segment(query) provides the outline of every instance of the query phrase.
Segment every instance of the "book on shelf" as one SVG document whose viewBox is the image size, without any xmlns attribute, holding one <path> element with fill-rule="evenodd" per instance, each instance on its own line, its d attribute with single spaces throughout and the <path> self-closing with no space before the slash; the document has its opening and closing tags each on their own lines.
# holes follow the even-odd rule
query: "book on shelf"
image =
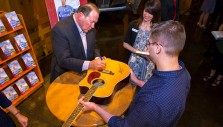
<svg viewBox="0 0 223 127">
<path fill-rule="evenodd" d="M 3 93 L 3 95 L 4 93 L 6 97 L 11 101 L 13 101 L 19 96 L 15 89 L 14 90 L 13 86 L 10 86 L 8 87 L 2 91 Z"/>
<path fill-rule="evenodd" d="M 223 31 L 211 31 L 212 34 L 216 40 L 223 40 Z"/>
<path fill-rule="evenodd" d="M 17 76 L 18 75 L 23 71 L 18 61 L 16 60 L 13 61 L 8 64 L 8 66 L 14 76 Z"/>
<path fill-rule="evenodd" d="M 34 71 L 32 71 L 26 75 L 27 78 L 31 86 L 33 86 L 39 82 L 39 79 Z"/>
<path fill-rule="evenodd" d="M 35 64 L 35 63 L 30 53 L 27 53 L 23 55 L 22 58 L 22 59 L 25 64 L 27 68 L 29 68 L 36 65 Z"/>
<path fill-rule="evenodd" d="M 26 39 L 24 35 L 22 34 L 20 34 L 14 37 L 15 41 L 18 46 L 20 50 L 23 50 L 28 47 L 28 44 Z"/>
<path fill-rule="evenodd" d="M 6 19 L 8 23 L 12 30 L 13 29 L 14 29 L 22 25 L 21 24 L 21 23 L 15 11 L 11 11 L 13 12 L 9 12 L 5 14 Z"/>
<path fill-rule="evenodd" d="M 10 80 L 10 79 L 3 68 L 0 68 L 0 85 L 2 85 L 8 81 Z"/>
<path fill-rule="evenodd" d="M 7 32 L 6 28 L 3 23 L 1 19 L 0 20 L 0 34 Z"/>
<path fill-rule="evenodd" d="M 29 88 L 29 87 L 26 81 L 22 78 L 16 82 L 15 83 L 15 84 L 19 90 L 22 94 L 26 92 Z"/>
<path fill-rule="evenodd" d="M 16 53 L 16 52 L 10 41 L 11 40 L 5 40 L 7 41 L 0 42 L 0 47 L 5 56 L 8 57 Z"/>
</svg>

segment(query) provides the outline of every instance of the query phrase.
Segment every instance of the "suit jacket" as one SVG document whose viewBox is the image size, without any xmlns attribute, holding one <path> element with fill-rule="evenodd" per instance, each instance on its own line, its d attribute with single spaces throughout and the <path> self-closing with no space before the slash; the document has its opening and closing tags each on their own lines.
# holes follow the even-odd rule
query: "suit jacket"
<svg viewBox="0 0 223 127">
<path fill-rule="evenodd" d="M 86 57 L 81 37 L 76 24 L 74 20 L 73 15 L 57 23 L 54 27 L 51 32 L 52 38 L 52 43 L 53 53 L 51 67 L 51 78 L 50 80 L 51 82 L 57 77 L 63 73 L 67 71 L 83 72 L 82 71 L 82 66 L 85 60 L 93 60 L 95 57 L 100 56 L 99 51 L 97 48 L 96 43 L 96 30 L 94 29 L 90 30 L 86 35 L 87 45 L 87 57 Z"/>
</svg>

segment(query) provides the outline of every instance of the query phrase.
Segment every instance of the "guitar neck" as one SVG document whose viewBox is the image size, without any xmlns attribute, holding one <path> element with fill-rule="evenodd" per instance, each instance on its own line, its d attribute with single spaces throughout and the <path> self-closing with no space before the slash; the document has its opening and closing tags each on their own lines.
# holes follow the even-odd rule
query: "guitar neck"
<svg viewBox="0 0 223 127">
<path fill-rule="evenodd" d="M 84 106 L 83 105 L 79 103 L 77 107 L 75 109 L 71 114 L 69 117 L 62 126 L 63 127 L 70 127 L 72 124 L 74 120 L 75 120 L 82 110 Z M 82 99 L 86 102 L 90 101 L 90 100 L 92 97 L 94 93 L 97 89 L 99 87 L 95 86 L 92 86 L 87 92 L 84 96 L 84 99 Z"/>
</svg>

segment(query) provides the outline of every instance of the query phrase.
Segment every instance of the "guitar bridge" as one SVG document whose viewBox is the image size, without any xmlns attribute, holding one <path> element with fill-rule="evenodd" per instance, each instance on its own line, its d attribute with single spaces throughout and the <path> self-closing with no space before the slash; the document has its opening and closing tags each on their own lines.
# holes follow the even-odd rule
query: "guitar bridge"
<svg viewBox="0 0 223 127">
<path fill-rule="evenodd" d="M 107 70 L 97 70 L 99 71 L 106 74 L 114 75 L 115 74 L 111 71 Z"/>
</svg>

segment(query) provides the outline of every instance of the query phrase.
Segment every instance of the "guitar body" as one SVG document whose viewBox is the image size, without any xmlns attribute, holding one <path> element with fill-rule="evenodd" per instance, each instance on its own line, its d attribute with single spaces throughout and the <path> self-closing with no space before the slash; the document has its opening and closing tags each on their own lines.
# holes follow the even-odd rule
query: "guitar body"
<svg viewBox="0 0 223 127">
<path fill-rule="evenodd" d="M 94 70 L 92 69 L 88 70 L 86 75 L 79 83 L 80 92 L 81 94 L 85 94 L 83 100 L 86 101 L 93 101 L 90 99 L 96 100 L 99 102 L 103 102 L 103 104 L 107 104 L 111 101 L 104 101 L 103 98 L 105 98 L 111 100 L 111 96 L 117 87 L 116 86 L 119 82 L 126 78 L 130 73 L 130 69 L 128 65 L 124 63 L 117 61 L 109 59 L 107 59 L 105 60 L 106 64 L 106 68 L 103 70 Z M 78 105 L 70 115 L 62 126 L 63 127 L 70 127 L 75 120 L 77 120 L 80 115 L 83 108 L 84 107 L 80 104 L 78 104 Z"/>
<path fill-rule="evenodd" d="M 98 87 L 97 89 L 93 94 L 94 97 L 101 98 L 106 98 L 112 95 L 113 92 L 117 84 L 124 79 L 129 76 L 130 72 L 130 69 L 128 65 L 122 62 L 117 61 L 113 60 L 107 58 L 105 61 L 106 62 L 106 66 L 105 70 L 110 72 L 110 73 L 100 72 L 102 71 L 92 69 L 88 70 L 86 75 L 84 79 L 83 79 L 79 82 L 80 92 L 83 94 L 87 93 L 86 92 L 86 87 L 87 89 L 87 90 L 91 88 L 95 79 L 102 79 L 104 84 Z M 113 74 L 110 74 L 111 72 Z"/>
</svg>

